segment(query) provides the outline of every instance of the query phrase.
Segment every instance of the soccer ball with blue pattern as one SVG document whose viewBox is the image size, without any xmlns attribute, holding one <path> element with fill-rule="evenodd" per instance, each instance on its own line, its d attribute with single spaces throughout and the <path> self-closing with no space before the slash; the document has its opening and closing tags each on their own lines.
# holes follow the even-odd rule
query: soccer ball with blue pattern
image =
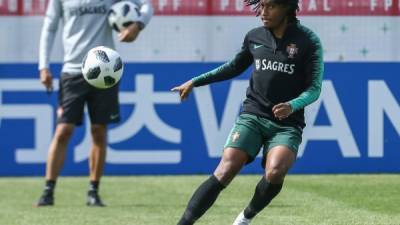
<svg viewBox="0 0 400 225">
<path fill-rule="evenodd" d="M 103 46 L 99 46 L 89 50 L 82 63 L 82 73 L 85 80 L 91 85 L 97 88 L 102 89 L 110 88 L 118 83 L 122 75 L 123 71 L 123 64 L 120 55 L 114 50 Z"/>
<path fill-rule="evenodd" d="M 108 20 L 109 24 L 112 28 L 118 32 L 132 24 L 138 21 L 141 15 L 139 6 L 130 1 L 121 1 L 112 5 L 110 11 L 109 10 Z"/>
</svg>

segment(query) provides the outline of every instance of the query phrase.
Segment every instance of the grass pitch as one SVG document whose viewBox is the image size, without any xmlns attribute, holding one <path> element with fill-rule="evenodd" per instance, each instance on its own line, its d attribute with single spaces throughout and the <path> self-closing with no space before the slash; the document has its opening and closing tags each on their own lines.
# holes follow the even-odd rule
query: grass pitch
<svg viewBox="0 0 400 225">
<path fill-rule="evenodd" d="M 85 206 L 86 191 L 88 186 L 87 178 L 67 177 L 61 177 L 58 182 L 55 198 L 55 207 L 33 208 L 32 203 L 36 201 L 41 193 L 44 182 L 42 178 L 0 178 L 0 225 L 127 225 L 175 225 L 184 209 L 188 200 L 195 189 L 207 176 L 133 176 L 131 177 L 104 177 L 102 181 L 101 192 L 104 201 L 108 206 L 104 208 L 89 208 Z M 310 176 L 290 175 L 286 180 L 283 190 L 273 202 L 253 220 L 252 225 L 387 225 L 400 225 L 400 175 L 315 175 Z M 238 213 L 246 206 L 260 177 L 239 175 L 233 182 L 221 195 L 212 208 L 198 221 L 198 225 L 230 225 Z"/>
</svg>

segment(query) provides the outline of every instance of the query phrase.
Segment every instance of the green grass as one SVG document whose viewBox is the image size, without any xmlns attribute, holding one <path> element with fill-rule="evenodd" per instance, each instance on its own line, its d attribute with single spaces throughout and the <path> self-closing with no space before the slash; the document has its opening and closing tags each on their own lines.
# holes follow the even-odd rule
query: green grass
<svg viewBox="0 0 400 225">
<path fill-rule="evenodd" d="M 195 188 L 204 180 L 207 176 L 134 176 L 132 177 L 106 177 L 102 180 L 101 193 L 104 200 L 108 206 L 104 208 L 89 208 L 85 206 L 85 197 L 87 186 L 87 178 L 65 177 L 60 178 L 57 185 L 56 198 L 56 203 L 55 207 L 39 208 L 33 208 L 32 203 L 36 201 L 41 193 L 43 182 L 43 178 L 0 178 L 0 225 L 78 225 L 82 224 L 107 225 L 175 225 Z M 287 177 L 283 191 L 271 204 L 254 219 L 252 225 L 362 225 L 400 225 L 400 175 L 344 175 L 308 176 L 292 175 Z M 222 193 L 214 206 L 198 221 L 198 225 L 230 225 L 238 213 L 245 207 L 252 195 L 255 186 L 261 176 L 241 176 L 237 177 L 229 187 Z"/>
</svg>

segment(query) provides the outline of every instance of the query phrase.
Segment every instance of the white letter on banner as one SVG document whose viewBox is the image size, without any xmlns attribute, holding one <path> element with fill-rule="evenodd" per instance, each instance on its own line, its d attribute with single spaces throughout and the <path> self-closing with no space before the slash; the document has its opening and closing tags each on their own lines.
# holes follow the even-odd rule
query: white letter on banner
<svg viewBox="0 0 400 225">
<path fill-rule="evenodd" d="M 318 101 L 306 108 L 307 112 L 307 127 L 304 129 L 303 142 L 299 149 L 298 156 L 299 158 L 303 155 L 307 142 L 311 140 L 337 140 L 341 151 L 344 157 L 360 157 L 360 153 L 346 118 L 331 80 L 323 80 L 323 86 L 320 98 Z M 324 103 L 328 117 L 332 125 L 324 125 L 322 126 L 314 125 L 320 108 L 322 103 Z M 320 150 L 324 152 L 324 149 Z"/>
<path fill-rule="evenodd" d="M 374 81 L 372 80 L 368 82 L 368 147 L 368 157 L 384 157 L 384 115 L 386 114 L 388 118 L 391 122 L 397 131 L 400 136 L 400 107 L 392 93 L 390 91 L 385 82 L 376 80 Z"/>
<path fill-rule="evenodd" d="M 371 11 L 375 11 L 375 9 L 377 5 L 377 0 L 371 0 L 370 3 L 370 9 Z"/>
<path fill-rule="evenodd" d="M 331 9 L 328 3 L 328 0 L 324 0 L 323 4 L 323 8 L 325 12 L 330 12 L 331 10 Z"/>
<path fill-rule="evenodd" d="M 385 0 L 384 3 L 384 7 L 385 11 L 387 11 L 391 8 L 393 4 L 392 0 Z"/>
<path fill-rule="evenodd" d="M 222 150 L 226 139 L 238 115 L 239 110 L 245 96 L 245 92 L 248 85 L 248 80 L 234 80 L 231 84 L 222 116 L 220 126 L 218 122 L 211 92 L 210 87 L 206 86 L 194 89 L 194 94 L 196 99 L 196 103 L 199 111 L 200 120 L 208 151 L 210 157 L 220 157 L 222 154 Z"/>
<path fill-rule="evenodd" d="M 220 9 L 221 11 L 225 11 L 226 9 L 229 5 L 229 0 L 220 0 Z"/>
<path fill-rule="evenodd" d="M 18 6 L 18 1 L 16 0 L 8 0 L 8 11 L 13 13 L 16 12 L 17 12 Z"/>
<path fill-rule="evenodd" d="M 23 3 L 23 12 L 25 13 L 29 13 L 33 11 L 33 5 L 32 0 L 25 0 Z"/>
<path fill-rule="evenodd" d="M 158 8 L 160 11 L 163 11 L 165 7 L 167 4 L 167 0 L 159 0 L 158 3 L 159 1 Z"/>
<path fill-rule="evenodd" d="M 154 92 L 154 78 L 152 74 L 137 74 L 135 80 L 136 92 L 120 92 L 120 103 L 123 105 L 135 105 L 134 111 L 124 123 L 114 128 L 109 130 L 109 144 L 114 144 L 128 140 L 135 136 L 141 129 L 145 127 L 156 137 L 165 141 L 173 143 L 181 143 L 181 131 L 166 124 L 158 116 L 154 106 L 157 104 L 181 104 L 178 93 L 164 92 Z M 116 164 L 149 164 L 153 163 L 170 164 L 179 163 L 181 160 L 181 151 L 178 149 L 163 149 L 159 150 L 155 149 L 115 149 L 108 147 L 106 162 Z M 87 127 L 84 140 L 75 148 L 74 161 L 79 162 L 88 158 L 88 150 L 90 146 L 90 133 Z"/>
<path fill-rule="evenodd" d="M 240 12 L 243 11 L 244 7 L 244 3 L 243 0 L 236 0 L 235 5 L 235 10 Z"/>
<path fill-rule="evenodd" d="M 173 11 L 177 11 L 181 5 L 181 0 L 173 0 Z"/>
<path fill-rule="evenodd" d="M 46 162 L 48 145 L 50 144 L 53 130 L 53 107 L 47 104 L 17 104 L 13 105 L 9 104 L 6 105 L 2 103 L 2 93 L 5 91 L 15 91 L 19 92 L 28 91 L 44 91 L 44 88 L 37 79 L 0 79 L 0 127 L 1 125 L 1 120 L 8 119 L 34 119 L 34 131 L 32 132 L 34 137 L 34 147 L 27 149 L 16 149 L 16 163 L 42 163 Z M 54 80 L 54 87 L 58 87 L 58 80 Z"/>
<path fill-rule="evenodd" d="M 316 0 L 310 0 L 309 3 L 308 7 L 308 11 L 316 11 L 317 9 L 317 5 Z"/>
</svg>

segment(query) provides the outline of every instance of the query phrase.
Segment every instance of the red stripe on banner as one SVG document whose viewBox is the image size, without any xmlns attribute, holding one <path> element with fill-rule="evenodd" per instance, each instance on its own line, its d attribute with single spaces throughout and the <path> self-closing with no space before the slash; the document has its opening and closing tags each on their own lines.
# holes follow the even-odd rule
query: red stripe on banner
<svg viewBox="0 0 400 225">
<path fill-rule="evenodd" d="M 44 14 L 48 0 L 0 0 L 0 15 L 5 16 L 12 16 L 19 15 L 23 16 L 28 15 L 44 15 Z"/>
<path fill-rule="evenodd" d="M 301 14 L 306 15 L 313 15 L 344 16 L 400 16 L 400 7 L 399 0 L 334 0 L 300 0 L 300 10 Z"/>
<path fill-rule="evenodd" d="M 300 10 L 299 15 L 308 16 L 312 16 L 316 15 L 321 16 L 400 16 L 400 0 L 300 0 Z M 177 16 L 192 15 L 254 15 L 250 7 L 245 6 L 242 0 L 152 0 L 156 15 L 173 15 Z M 5 16 L 19 15 L 23 16 L 36 15 L 43 15 L 45 11 L 45 6 L 49 0 L 0 0 L 0 15 Z"/>
</svg>

